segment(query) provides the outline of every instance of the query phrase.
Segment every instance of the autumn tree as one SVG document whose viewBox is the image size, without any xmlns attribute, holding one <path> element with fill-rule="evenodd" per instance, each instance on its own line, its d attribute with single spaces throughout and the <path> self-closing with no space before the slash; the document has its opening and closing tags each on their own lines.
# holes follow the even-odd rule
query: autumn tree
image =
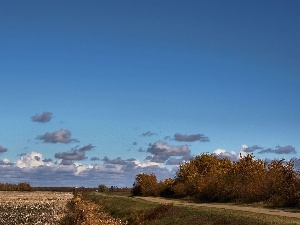
<svg viewBox="0 0 300 225">
<path fill-rule="evenodd" d="M 158 186 L 156 175 L 154 173 L 148 174 L 144 173 L 142 173 L 135 176 L 135 182 L 133 186 L 132 193 L 133 195 L 144 196 L 157 196 L 159 195 L 159 191 Z"/>
</svg>

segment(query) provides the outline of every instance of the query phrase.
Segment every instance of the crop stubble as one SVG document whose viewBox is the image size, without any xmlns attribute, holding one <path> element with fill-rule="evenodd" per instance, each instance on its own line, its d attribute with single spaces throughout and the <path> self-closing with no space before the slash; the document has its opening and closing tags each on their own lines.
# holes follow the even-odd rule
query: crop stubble
<svg viewBox="0 0 300 225">
<path fill-rule="evenodd" d="M 24 192 L 9 191 L 5 192 L 0 192 L 0 225 L 14 224 L 23 225 L 33 224 L 54 225 L 59 224 L 59 222 L 66 212 L 66 205 L 69 200 L 73 197 L 72 193 L 58 192 Z"/>
</svg>

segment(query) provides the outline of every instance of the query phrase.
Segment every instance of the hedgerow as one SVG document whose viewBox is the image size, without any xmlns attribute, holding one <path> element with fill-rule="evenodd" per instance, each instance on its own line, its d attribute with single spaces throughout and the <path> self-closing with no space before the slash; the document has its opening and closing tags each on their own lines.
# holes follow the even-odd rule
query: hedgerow
<svg viewBox="0 0 300 225">
<path fill-rule="evenodd" d="M 208 154 L 201 154 L 188 162 L 181 164 L 174 179 L 169 178 L 158 183 L 155 174 L 137 174 L 132 192 L 133 195 L 150 196 L 177 197 L 175 198 L 191 197 L 201 201 L 216 202 L 240 202 L 244 203 L 263 202 L 267 202 L 277 206 L 300 206 L 300 177 L 298 171 L 294 170 L 294 165 L 292 161 L 276 160 L 269 162 L 257 159 L 252 155 L 240 156 L 240 160 L 233 162 L 226 158 L 220 158 L 214 155 Z"/>
</svg>

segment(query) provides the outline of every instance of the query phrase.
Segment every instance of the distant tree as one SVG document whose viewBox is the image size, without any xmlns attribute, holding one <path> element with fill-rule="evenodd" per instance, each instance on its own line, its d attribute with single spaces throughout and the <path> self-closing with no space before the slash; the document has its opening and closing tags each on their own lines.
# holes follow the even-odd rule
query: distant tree
<svg viewBox="0 0 300 225">
<path fill-rule="evenodd" d="M 101 183 L 98 187 L 98 191 L 101 192 L 105 192 L 109 189 L 108 188 L 106 185 L 102 184 Z"/>
</svg>

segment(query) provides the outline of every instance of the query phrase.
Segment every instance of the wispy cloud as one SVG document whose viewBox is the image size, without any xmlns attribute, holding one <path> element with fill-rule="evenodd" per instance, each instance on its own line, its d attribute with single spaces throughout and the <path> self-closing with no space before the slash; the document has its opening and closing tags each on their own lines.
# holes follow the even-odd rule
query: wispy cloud
<svg viewBox="0 0 300 225">
<path fill-rule="evenodd" d="M 44 123 L 49 122 L 52 118 L 52 113 L 50 112 L 44 112 L 41 114 L 37 114 L 33 116 L 31 116 L 31 120 L 34 122 L 39 122 Z"/>
<path fill-rule="evenodd" d="M 274 148 L 267 148 L 262 150 L 258 152 L 260 154 L 267 153 L 284 154 L 296 154 L 297 152 L 295 148 L 296 147 L 290 146 L 292 145 L 288 145 L 283 147 L 279 146 L 275 146 L 277 147 L 273 149 Z"/>
<path fill-rule="evenodd" d="M 7 150 L 7 148 L 5 148 L 0 145 L 0 153 L 6 152 Z"/>
<path fill-rule="evenodd" d="M 145 137 L 149 137 L 154 135 L 158 135 L 157 134 L 150 131 L 148 131 L 144 133 L 143 132 L 141 136 Z"/>
<path fill-rule="evenodd" d="M 86 152 L 84 151 L 89 151 L 96 147 L 97 146 L 93 146 L 92 144 L 90 144 L 79 148 L 79 146 L 75 146 L 77 147 L 70 149 L 74 151 Z"/>
<path fill-rule="evenodd" d="M 46 143 L 65 143 L 65 144 L 73 142 L 80 142 L 76 139 L 72 139 L 71 136 L 72 135 L 70 131 L 68 130 L 63 129 L 50 133 L 48 132 L 43 135 L 37 136 L 36 139 L 41 140 Z"/>
<path fill-rule="evenodd" d="M 209 138 L 202 134 L 196 134 L 186 135 L 178 133 L 177 132 L 174 136 L 174 140 L 181 142 L 193 142 L 197 141 L 204 142 L 209 142 Z"/>
<path fill-rule="evenodd" d="M 147 152 L 142 148 L 140 147 L 138 150 L 138 152 Z"/>
<path fill-rule="evenodd" d="M 148 156 L 144 159 L 149 161 L 151 162 L 160 163 L 164 163 L 171 157 L 167 155 L 154 155 L 152 156 Z"/>
<path fill-rule="evenodd" d="M 94 157 L 96 156 L 92 157 L 91 156 L 90 161 L 100 161 L 100 158 L 98 157 Z"/>
</svg>

